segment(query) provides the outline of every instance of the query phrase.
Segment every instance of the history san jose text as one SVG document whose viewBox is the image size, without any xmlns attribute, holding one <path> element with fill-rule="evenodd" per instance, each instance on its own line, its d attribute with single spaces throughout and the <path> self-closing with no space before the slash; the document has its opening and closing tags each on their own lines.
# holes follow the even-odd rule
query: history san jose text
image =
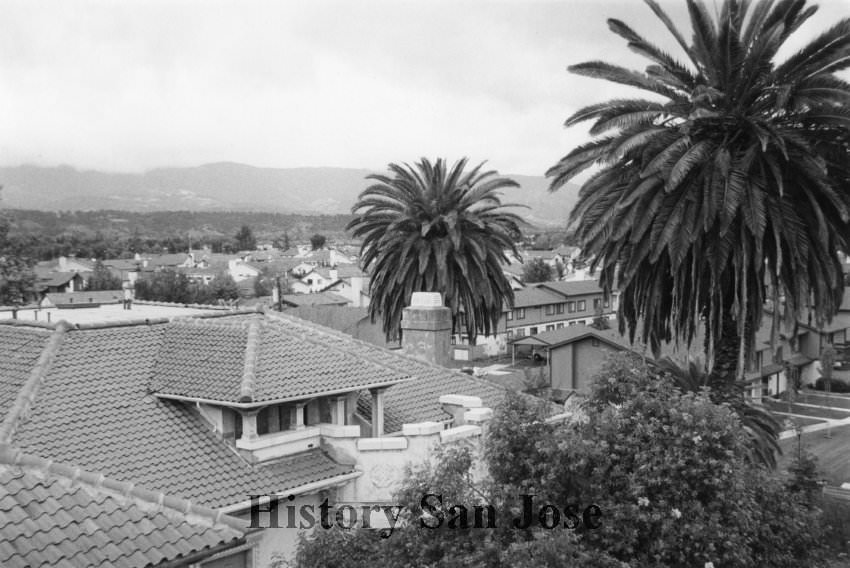
<svg viewBox="0 0 850 568">
<path fill-rule="evenodd" d="M 539 505 L 535 503 L 533 494 L 519 494 L 520 511 L 513 510 L 511 515 L 500 515 L 493 505 L 478 504 L 469 506 L 458 504 L 446 506 L 442 494 L 428 493 L 422 496 L 419 504 L 421 511 L 418 520 L 418 526 L 423 529 L 444 529 L 457 530 L 498 528 L 505 519 L 515 529 L 522 530 L 538 526 L 545 529 L 595 529 L 601 526 L 602 511 L 598 505 L 594 504 L 583 507 L 573 503 L 563 507 L 550 504 Z M 283 528 L 309 530 L 318 525 L 325 529 L 337 527 L 343 529 L 366 528 L 380 529 L 383 537 L 388 538 L 397 527 L 417 521 L 409 515 L 404 515 L 406 507 L 401 505 L 330 503 L 327 498 L 317 506 L 310 504 L 294 505 L 295 496 L 266 495 L 250 495 L 250 528 Z"/>
</svg>

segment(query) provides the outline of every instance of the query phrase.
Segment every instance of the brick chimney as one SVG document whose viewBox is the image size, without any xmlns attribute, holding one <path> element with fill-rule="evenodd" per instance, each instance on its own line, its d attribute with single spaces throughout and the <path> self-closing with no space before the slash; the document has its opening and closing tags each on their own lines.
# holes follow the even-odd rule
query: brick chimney
<svg viewBox="0 0 850 568">
<path fill-rule="evenodd" d="M 441 294 L 428 292 L 416 292 L 412 294 L 411 305 L 403 310 L 401 326 L 402 334 L 402 348 L 405 354 L 437 365 L 446 366 L 450 359 L 452 318 L 450 309 L 443 306 Z"/>
</svg>

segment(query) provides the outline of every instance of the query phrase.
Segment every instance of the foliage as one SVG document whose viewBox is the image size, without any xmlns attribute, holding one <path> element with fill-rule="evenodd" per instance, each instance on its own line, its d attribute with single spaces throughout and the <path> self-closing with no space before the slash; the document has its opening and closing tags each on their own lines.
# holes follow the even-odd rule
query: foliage
<svg viewBox="0 0 850 568">
<path fill-rule="evenodd" d="M 35 281 L 35 276 L 31 268 L 30 262 L 26 259 L 11 255 L 5 256 L 0 252 L 0 305 L 7 306 L 16 306 L 23 305 L 30 299 Z"/>
<path fill-rule="evenodd" d="M 8 217 L 0 212 L 0 305 L 9 306 L 17 306 L 25 304 L 32 295 L 35 282 L 35 275 L 32 270 L 32 261 L 21 253 L 20 249 L 9 237 L 11 223 Z"/>
<path fill-rule="evenodd" d="M 838 393 L 846 393 L 850 392 L 850 384 L 842 380 L 833 378 L 829 379 L 821 377 L 814 382 L 814 390 L 826 391 Z"/>
<path fill-rule="evenodd" d="M 323 235 L 317 233 L 310 237 L 310 241 L 312 250 L 318 250 L 322 249 L 325 245 L 327 238 Z"/>
<path fill-rule="evenodd" d="M 610 329 L 610 325 L 607 317 L 602 314 L 602 308 L 598 308 L 592 321 L 590 327 L 600 330 Z"/>
<path fill-rule="evenodd" d="M 747 437 L 734 411 L 726 404 L 714 404 L 706 391 L 682 393 L 669 377 L 633 360 L 621 359 L 600 373 L 589 400 L 590 421 L 557 431 L 545 451 L 548 469 L 540 484 L 547 489 L 546 499 L 563 503 L 580 496 L 583 501 L 597 503 L 603 511 L 604 522 L 599 529 L 582 533 L 585 544 L 638 566 L 701 566 L 710 561 L 717 566 L 795 566 L 814 557 L 817 512 L 809 509 L 800 494 L 789 492 L 781 482 L 747 461 Z"/>
<path fill-rule="evenodd" d="M 534 493 L 534 485 L 542 476 L 545 467 L 543 454 L 534 442 L 552 437 L 555 428 L 544 421 L 546 410 L 544 402 L 511 392 L 509 392 L 491 421 L 486 442 L 486 454 L 488 458 L 490 476 L 497 484 L 519 488 L 524 492 Z"/>
<path fill-rule="evenodd" d="M 140 300 L 192 304 L 213 304 L 217 299 L 213 292 L 212 286 L 191 282 L 185 274 L 172 270 L 163 270 L 141 278 L 135 282 L 135 297 Z"/>
<path fill-rule="evenodd" d="M 210 291 L 213 297 L 217 300 L 234 300 L 239 297 L 237 285 L 233 278 L 228 273 L 218 273 L 212 280 L 209 285 Z"/>
<path fill-rule="evenodd" d="M 513 237 L 523 222 L 518 216 L 506 211 L 500 199 L 499 189 L 518 186 L 513 180 L 500 177 L 493 171 L 481 171 L 483 164 L 466 171 L 467 159 L 461 159 L 450 168 L 442 158 L 433 163 L 424 158 L 413 166 L 389 164 L 390 175 L 376 174 L 367 177 L 377 182 L 362 192 L 352 210 L 357 215 L 348 226 L 354 236 L 364 239 L 361 251 L 362 265 L 372 272 L 370 313 L 373 320 L 380 315 L 383 319 L 383 329 L 388 338 L 398 335 L 403 308 L 409 304 L 413 291 L 441 292 L 457 323 L 461 310 L 465 316 L 467 334 L 472 343 L 480 332 L 487 336 L 494 333 L 505 307 L 513 303 L 513 292 L 501 266 L 508 261 L 505 250 L 517 255 Z"/>
<path fill-rule="evenodd" d="M 837 354 L 833 346 L 828 344 L 823 349 L 820 355 L 820 363 L 822 378 L 824 378 L 826 383 L 828 384 L 832 377 L 833 368 L 835 363 Z"/>
<path fill-rule="evenodd" d="M 247 225 L 242 225 L 234 237 L 236 249 L 240 251 L 252 251 L 256 249 L 256 239 L 251 228 Z"/>
<path fill-rule="evenodd" d="M 742 376 L 744 359 L 738 355 L 752 351 L 768 289 L 785 312 L 771 317 L 793 321 L 812 305 L 818 323 L 834 314 L 841 302 L 844 277 L 835 250 L 848 250 L 850 195 L 845 189 L 850 177 L 850 85 L 835 73 L 850 66 L 850 19 L 844 19 L 782 61 L 775 56 L 794 33 L 816 11 L 802 0 L 744 2 L 724 0 L 715 9 L 698 0 L 687 2 L 693 36 L 690 44 L 654 0 L 645 1 L 680 45 L 686 59 L 680 62 L 617 19 L 608 20 L 610 29 L 651 62 L 643 73 L 596 60 L 571 66 L 571 72 L 634 87 L 651 94 L 649 99 L 617 99 L 584 107 L 567 119 L 567 127 L 591 119 L 594 140 L 574 149 L 547 172 L 553 191 L 590 167 L 596 170 L 583 185 L 570 220 L 582 248 L 601 267 L 600 284 L 609 291 L 616 281 L 620 292 L 620 326 L 633 336 L 638 329 L 654 351 L 673 335 L 692 340 L 699 325 L 707 327 L 709 367 L 723 376 Z"/>
<path fill-rule="evenodd" d="M 291 242 L 306 242 L 313 233 L 320 232 L 331 238 L 345 238 L 344 226 L 351 220 L 352 215 L 312 215 L 238 211 L 171 211 L 143 212 L 100 210 L 92 211 L 64 211 L 58 212 L 14 209 L 7 212 L 13 219 L 9 235 L 12 247 L 20 255 L 39 260 L 49 260 L 61 256 L 87 258 L 132 258 L 134 253 L 146 254 L 177 253 L 208 246 L 216 253 L 229 253 L 234 251 L 233 236 L 245 225 L 251 227 L 255 236 L 270 241 L 280 236 L 281 227 L 287 227 L 285 234 Z"/>
<path fill-rule="evenodd" d="M 553 280 L 553 272 L 552 267 L 541 258 L 534 258 L 524 264 L 523 269 L 523 282 L 527 284 L 541 282 L 547 282 Z"/>
<path fill-rule="evenodd" d="M 686 366 L 681 367 L 669 358 L 665 357 L 657 362 L 658 368 L 667 374 L 678 388 L 685 392 L 697 392 L 706 388 L 712 401 L 718 404 L 725 403 L 736 413 L 747 436 L 750 450 L 748 457 L 754 462 L 772 468 L 776 466 L 776 454 L 781 452 L 778 442 L 778 436 L 782 425 L 767 409 L 750 401 L 745 394 L 752 384 L 744 381 L 731 382 L 715 374 L 706 373 L 703 366 L 697 361 L 690 360 Z"/>
<path fill-rule="evenodd" d="M 101 260 L 97 260 L 94 265 L 92 273 L 88 279 L 87 289 L 92 290 L 118 290 L 122 288 L 122 281 L 120 277 L 116 276 L 105 266 Z"/>
</svg>

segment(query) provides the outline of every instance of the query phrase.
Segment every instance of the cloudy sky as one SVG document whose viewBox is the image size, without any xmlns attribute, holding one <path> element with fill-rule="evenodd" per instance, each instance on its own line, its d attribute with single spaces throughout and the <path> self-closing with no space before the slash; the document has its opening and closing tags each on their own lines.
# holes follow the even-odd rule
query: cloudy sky
<svg viewBox="0 0 850 568">
<path fill-rule="evenodd" d="M 159 166 L 191 166 L 218 161 L 233 161 L 268 167 L 331 166 L 382 169 L 390 161 L 412 161 L 422 156 L 489 160 L 490 166 L 504 173 L 540 175 L 574 145 L 587 139 L 585 126 L 564 130 L 562 121 L 578 107 L 619 93 L 604 83 L 569 75 L 567 65 L 597 58 L 632 66 L 643 65 L 606 26 L 607 17 L 621 18 L 646 36 L 673 49 L 662 26 L 640 0 L 317 0 L 298 2 L 196 0 L 0 1 L 4 23 L 0 47 L 0 166 L 27 163 L 137 172 Z M 850 0 L 820 0 L 821 11 L 797 34 L 799 42 L 813 37 L 841 18 L 850 16 Z M 680 23 L 685 15 L 684 0 L 661 0 L 661 4 Z"/>
</svg>

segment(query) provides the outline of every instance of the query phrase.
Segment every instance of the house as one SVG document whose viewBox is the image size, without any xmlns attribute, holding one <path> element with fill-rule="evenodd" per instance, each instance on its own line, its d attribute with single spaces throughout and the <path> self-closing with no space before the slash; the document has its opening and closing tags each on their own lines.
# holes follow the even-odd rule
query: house
<svg viewBox="0 0 850 568">
<path fill-rule="evenodd" d="M 238 259 L 232 259 L 228 261 L 227 268 L 228 273 L 234 281 L 238 283 L 247 280 L 256 278 L 261 274 L 261 270 L 255 266 L 251 264 Z"/>
<path fill-rule="evenodd" d="M 614 318 L 617 310 L 617 292 L 613 292 L 611 298 L 606 300 L 597 281 L 562 282 L 558 281 L 535 284 L 515 291 L 513 307 L 506 310 L 497 327 L 495 334 L 489 337 L 479 337 L 474 347 L 456 347 L 456 356 L 462 360 L 472 360 L 482 357 L 508 353 L 508 343 L 517 338 L 563 328 L 567 326 L 592 323 L 595 317 Z M 469 346 L 469 342 L 464 333 L 458 333 L 455 338 L 456 345 Z M 463 313 L 460 319 L 463 326 L 464 319 Z"/>
<path fill-rule="evenodd" d="M 34 270 L 36 278 L 35 285 L 35 290 L 41 294 L 50 293 L 65 293 L 78 291 L 85 289 L 85 281 L 80 272 L 58 272 L 45 270 L 37 267 Z"/>
<path fill-rule="evenodd" d="M 291 290 L 297 294 L 309 294 L 321 291 L 334 283 L 331 274 L 327 272 L 323 274 L 318 268 L 308 265 L 305 272 L 297 272 L 303 266 L 300 265 L 294 269 L 294 273 L 297 275 L 297 279 L 293 279 L 290 283 Z"/>
<path fill-rule="evenodd" d="M 120 568 L 140 568 L 167 563 L 171 566 L 213 566 L 203 561 L 228 562 L 235 567 L 246 554 L 246 544 L 254 538 L 244 522 L 186 500 L 147 490 L 134 484 L 105 477 L 97 472 L 84 471 L 74 465 L 61 463 L 27 454 L 8 445 L 0 445 L 0 516 L 4 521 L 0 527 L 0 564 L 5 568 L 27 568 L 35 566 L 110 566 Z"/>
<path fill-rule="evenodd" d="M 186 318 L 169 318 L 82 325 L 0 322 L 0 442 L 55 463 L 63 463 L 155 493 L 154 500 L 172 506 L 160 493 L 246 521 L 255 502 L 251 495 L 278 495 L 294 508 L 315 507 L 327 499 L 332 503 L 390 503 L 408 462 L 426 459 L 435 445 L 465 443 L 479 449 L 492 409 L 504 399 L 506 390 L 490 382 L 443 367 L 449 357 L 451 314 L 437 295 L 415 295 L 402 320 L 404 343 L 399 351 L 386 350 L 304 320 L 279 313 L 233 312 Z M 245 554 L 233 566 L 268 566 L 274 554 L 292 555 L 298 530 L 264 530 L 239 550 Z"/>
<path fill-rule="evenodd" d="M 36 265 L 37 268 L 46 272 L 78 272 L 84 275 L 93 271 L 94 267 L 94 262 L 88 260 L 71 257 L 61 256 L 54 260 L 38 262 Z"/>
<path fill-rule="evenodd" d="M 618 351 L 631 351 L 652 360 L 652 352 L 639 341 L 632 343 L 615 329 L 599 329 L 583 324 L 548 331 L 515 339 L 511 343 L 513 358 L 518 355 L 539 353 L 546 362 L 549 384 L 556 393 L 563 396 L 568 392 L 586 392 L 591 378 L 598 372 L 608 355 Z M 766 314 L 757 333 L 752 363 L 746 369 L 745 378 L 754 384 L 750 394 L 754 399 L 779 394 L 787 389 L 789 380 L 799 379 L 806 383 L 812 373 L 817 356 L 809 350 L 809 332 L 801 328 L 796 329 L 796 341 L 791 341 L 792 333 L 778 335 L 776 344 L 771 345 L 771 318 Z M 704 335 L 699 331 L 689 349 L 685 344 L 673 342 L 662 345 L 659 357 L 669 357 L 682 365 L 695 358 L 704 359 L 703 345 Z"/>
<path fill-rule="evenodd" d="M 355 265 L 341 265 L 335 268 L 320 268 L 315 271 L 331 282 L 319 291 L 330 291 L 347 299 L 350 307 L 368 307 L 370 301 L 369 290 L 371 277 Z"/>
<path fill-rule="evenodd" d="M 525 263 L 539 259 L 543 261 L 553 269 L 557 270 L 558 265 L 564 266 L 564 258 L 557 250 L 524 250 L 522 254 L 524 264 Z"/>
<path fill-rule="evenodd" d="M 162 270 L 172 270 L 180 268 L 189 268 L 194 266 L 195 262 L 192 256 L 188 253 L 178 253 L 174 254 L 163 254 L 141 259 L 144 268 L 148 268 Z"/>
</svg>

